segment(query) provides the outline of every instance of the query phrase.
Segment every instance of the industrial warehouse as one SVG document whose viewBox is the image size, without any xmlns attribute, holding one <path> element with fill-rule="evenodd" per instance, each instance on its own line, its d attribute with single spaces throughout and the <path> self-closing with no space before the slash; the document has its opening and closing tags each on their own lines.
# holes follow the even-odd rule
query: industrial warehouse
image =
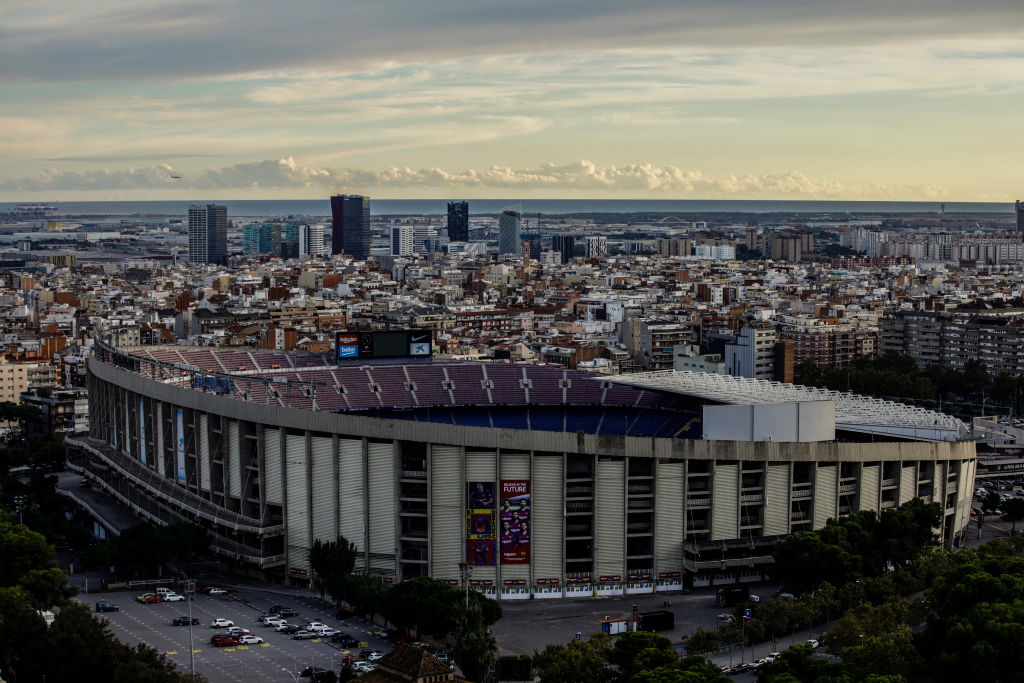
<svg viewBox="0 0 1024 683">
<path fill-rule="evenodd" d="M 943 504 L 944 522 L 936 531 L 947 548 L 961 543 L 969 517 L 977 457 L 965 424 L 949 416 L 886 401 L 760 380 L 675 371 L 608 376 L 550 366 L 431 361 L 430 333 L 389 331 L 338 334 L 334 354 L 175 346 L 116 347 L 97 340 L 89 364 L 90 434 L 69 440 L 71 464 L 146 519 L 159 523 L 194 520 L 210 529 L 214 549 L 237 570 L 273 580 L 306 584 L 312 576 L 307 557 L 314 541 L 345 537 L 359 548 L 358 570 L 390 582 L 426 575 L 455 584 L 469 565 L 472 587 L 498 600 L 560 598 L 647 593 L 761 580 L 771 568 L 773 543 L 784 534 L 821 528 L 830 517 L 891 508 L 916 497 Z"/>
</svg>

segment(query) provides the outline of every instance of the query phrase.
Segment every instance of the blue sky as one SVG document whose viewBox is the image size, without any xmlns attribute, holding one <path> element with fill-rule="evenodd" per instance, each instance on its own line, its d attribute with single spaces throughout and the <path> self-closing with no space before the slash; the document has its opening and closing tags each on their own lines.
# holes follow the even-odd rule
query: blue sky
<svg viewBox="0 0 1024 683">
<path fill-rule="evenodd" d="M 381 197 L 531 197 L 837 199 L 1009 201 L 1020 195 L 1024 141 L 1019 128 L 1024 99 L 1024 4 L 1020 0 L 849 2 L 799 0 L 632 2 L 520 2 L 357 0 L 173 2 L 6 0 L 0 14 L 0 200 L 268 198 L 319 197 L 341 190 Z"/>
</svg>

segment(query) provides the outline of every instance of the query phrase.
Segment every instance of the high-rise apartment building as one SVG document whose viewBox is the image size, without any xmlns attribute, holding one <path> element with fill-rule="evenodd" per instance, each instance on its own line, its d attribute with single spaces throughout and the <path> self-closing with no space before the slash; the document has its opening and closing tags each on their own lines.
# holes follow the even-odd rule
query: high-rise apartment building
<svg viewBox="0 0 1024 683">
<path fill-rule="evenodd" d="M 469 241 L 469 205 L 467 201 L 448 202 L 448 219 L 447 228 L 449 241 Z"/>
<path fill-rule="evenodd" d="M 521 255 L 521 245 L 520 236 L 522 220 L 522 212 L 519 204 L 511 207 L 506 207 L 502 212 L 499 219 L 499 255 L 509 254 L 517 256 Z"/>
<path fill-rule="evenodd" d="M 369 255 L 371 241 L 370 224 L 370 198 L 359 195 L 335 195 L 331 197 L 332 221 L 332 255 L 348 254 L 357 259 L 366 259 Z"/>
<path fill-rule="evenodd" d="M 585 252 L 587 258 L 599 258 L 607 255 L 607 236 L 587 236 L 585 239 Z"/>
<path fill-rule="evenodd" d="M 319 224 L 305 224 L 298 227 L 298 251 L 299 257 L 307 256 L 318 257 L 323 255 L 323 225 Z"/>
<path fill-rule="evenodd" d="M 412 256 L 414 249 L 414 231 L 413 226 L 407 225 L 397 225 L 391 227 L 390 236 L 390 252 L 392 256 L 396 256 L 403 257 Z"/>
<path fill-rule="evenodd" d="M 243 227 L 243 254 L 271 254 L 280 255 L 281 225 L 277 224 L 250 224 Z"/>
<path fill-rule="evenodd" d="M 570 235 L 555 235 L 552 239 L 552 249 L 560 254 L 560 260 L 561 264 L 567 264 L 574 258 L 575 243 L 574 236 Z"/>
<path fill-rule="evenodd" d="M 740 329 L 735 341 L 724 345 L 725 372 L 731 376 L 770 380 L 775 379 L 775 363 L 777 335 L 775 330 L 770 327 L 749 328 Z"/>
<path fill-rule="evenodd" d="M 189 206 L 189 219 L 188 228 L 189 244 L 188 261 L 202 263 L 220 265 L 227 265 L 227 206 L 210 204 L 205 206 L 197 205 Z"/>
</svg>

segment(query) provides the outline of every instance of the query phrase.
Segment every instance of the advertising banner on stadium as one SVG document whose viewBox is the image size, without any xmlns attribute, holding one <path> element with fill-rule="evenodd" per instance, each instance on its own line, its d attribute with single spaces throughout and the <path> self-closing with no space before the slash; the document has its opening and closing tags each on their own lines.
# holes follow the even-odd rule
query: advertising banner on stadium
<svg viewBox="0 0 1024 683">
<path fill-rule="evenodd" d="M 176 477 L 178 481 L 184 482 L 186 479 L 185 456 L 184 437 L 183 410 L 178 408 L 176 417 L 177 429 L 176 435 L 177 439 L 176 450 Z"/>
<path fill-rule="evenodd" d="M 526 480 L 501 480 L 500 528 L 501 564 L 530 564 L 530 482 Z"/>
<path fill-rule="evenodd" d="M 466 504 L 466 563 L 477 566 L 495 566 L 496 558 L 495 499 L 493 482 L 468 482 Z"/>
<path fill-rule="evenodd" d="M 139 417 L 139 438 L 140 460 L 142 465 L 147 465 L 146 448 L 145 421 L 145 416 L 143 399 L 139 398 L 139 409 L 138 413 Z"/>
</svg>

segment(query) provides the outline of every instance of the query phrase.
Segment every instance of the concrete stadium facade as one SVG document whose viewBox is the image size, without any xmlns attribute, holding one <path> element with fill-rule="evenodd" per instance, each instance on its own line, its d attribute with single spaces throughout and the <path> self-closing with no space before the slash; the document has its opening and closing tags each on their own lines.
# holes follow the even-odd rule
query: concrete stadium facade
<svg viewBox="0 0 1024 683">
<path fill-rule="evenodd" d="M 675 438 L 469 426 L 266 404 L 197 389 L 180 377 L 197 371 L 195 367 L 157 375 L 132 349 L 116 350 L 99 343 L 89 364 L 90 434 L 70 439 L 71 464 L 141 515 L 156 522 L 197 521 L 211 530 L 214 549 L 241 569 L 277 580 L 305 583 L 312 577 L 307 557 L 314 540 L 332 541 L 340 535 L 355 543 L 360 554 L 357 569 L 391 582 L 426 574 L 455 584 L 460 578 L 460 563 L 472 563 L 472 587 L 498 599 L 560 598 L 669 591 L 692 585 L 711 585 L 760 580 L 769 569 L 773 544 L 780 535 L 823 527 L 827 519 L 863 510 L 881 511 L 917 497 L 941 503 L 945 520 L 938 532 L 946 546 L 958 545 L 968 524 L 976 461 L 973 442 L 834 440 L 793 442 Z"/>
</svg>

